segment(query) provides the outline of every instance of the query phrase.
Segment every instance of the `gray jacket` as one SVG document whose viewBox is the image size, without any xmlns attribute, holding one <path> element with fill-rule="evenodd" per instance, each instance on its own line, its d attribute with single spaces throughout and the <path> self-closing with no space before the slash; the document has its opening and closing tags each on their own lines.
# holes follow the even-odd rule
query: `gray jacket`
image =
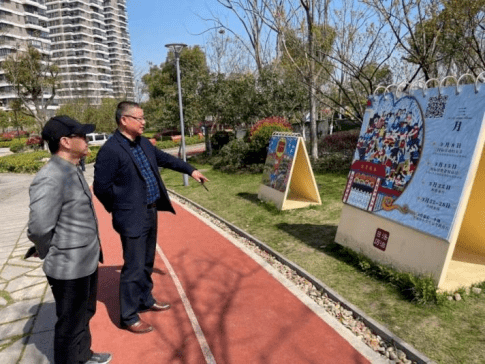
<svg viewBox="0 0 485 364">
<path fill-rule="evenodd" d="M 41 259 L 45 259 L 43 268 L 47 276 L 57 279 L 66 280 L 76 279 L 90 275 L 96 270 L 100 257 L 100 244 L 98 234 L 98 228 L 92 201 L 92 195 L 82 173 L 71 163 L 53 154 L 49 162 L 38 172 L 30 187 L 30 213 L 27 233 L 28 237 L 35 245 Z"/>
</svg>

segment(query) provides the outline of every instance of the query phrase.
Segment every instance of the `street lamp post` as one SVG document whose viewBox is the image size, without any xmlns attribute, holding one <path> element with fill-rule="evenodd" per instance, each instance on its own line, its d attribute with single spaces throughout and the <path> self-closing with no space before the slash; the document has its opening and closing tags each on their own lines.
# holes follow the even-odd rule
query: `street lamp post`
<svg viewBox="0 0 485 364">
<path fill-rule="evenodd" d="M 180 78 L 180 71 L 179 64 L 180 54 L 183 48 L 186 47 L 186 44 L 180 43 L 174 43 L 170 44 L 166 44 L 165 46 L 174 52 L 175 57 L 176 61 L 177 83 L 178 89 L 179 107 L 180 117 L 181 139 L 182 157 L 185 163 L 186 161 L 186 154 L 185 143 L 184 126 L 183 111 L 182 98 Z M 189 186 L 188 179 L 188 175 L 183 173 L 183 182 L 184 186 Z"/>
</svg>

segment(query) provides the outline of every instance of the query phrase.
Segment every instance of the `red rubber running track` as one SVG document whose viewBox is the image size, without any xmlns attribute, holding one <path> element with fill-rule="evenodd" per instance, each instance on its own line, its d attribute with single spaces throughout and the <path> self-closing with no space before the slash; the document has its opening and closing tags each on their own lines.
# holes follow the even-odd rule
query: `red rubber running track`
<svg viewBox="0 0 485 364">
<path fill-rule="evenodd" d="M 158 247 L 153 277 L 154 285 L 154 295 L 157 299 L 169 301 L 173 307 L 165 312 L 148 312 L 140 314 L 143 319 L 154 326 L 154 331 L 146 334 L 134 334 L 119 328 L 118 285 L 122 262 L 121 243 L 111 224 L 111 217 L 95 199 L 105 262 L 99 266 L 99 286 L 97 312 L 91 323 L 94 350 L 113 352 L 112 364 L 209 363 L 227 364 L 300 363 L 322 363 L 357 364 L 371 363 L 366 358 L 255 261 L 215 230 L 174 202 L 177 215 L 159 213 Z"/>
</svg>

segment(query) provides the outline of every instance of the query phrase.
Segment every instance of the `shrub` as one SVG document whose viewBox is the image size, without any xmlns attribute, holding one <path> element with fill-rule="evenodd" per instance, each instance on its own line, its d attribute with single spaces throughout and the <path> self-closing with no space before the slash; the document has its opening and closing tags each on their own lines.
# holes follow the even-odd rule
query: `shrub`
<svg viewBox="0 0 485 364">
<path fill-rule="evenodd" d="M 266 157 L 270 139 L 273 133 L 277 131 L 284 132 L 291 132 L 292 128 L 285 118 L 279 117 L 268 117 L 257 122 L 250 130 L 250 147 L 247 154 L 246 161 L 247 164 L 264 164 Z"/>
<path fill-rule="evenodd" d="M 357 143 L 360 131 L 356 129 L 354 130 L 333 133 L 332 135 L 328 135 L 324 137 L 319 140 L 318 152 L 319 156 L 329 153 L 340 152 L 338 153 L 352 154 L 354 153 Z"/>
<path fill-rule="evenodd" d="M 37 149 L 43 146 L 43 139 L 39 136 L 35 135 L 37 136 L 32 136 L 26 140 L 26 146 L 32 147 L 35 149 Z"/>
<path fill-rule="evenodd" d="M 26 142 L 27 141 L 19 139 L 21 140 L 15 139 L 17 140 L 13 140 L 10 145 L 10 151 L 14 153 L 17 153 L 24 149 L 26 146 Z"/>
<path fill-rule="evenodd" d="M 254 163 L 251 159 L 251 144 L 241 139 L 233 139 L 220 150 L 218 154 L 206 161 L 212 164 L 214 169 L 230 173 L 239 173 L 243 172 L 248 173 L 261 173 L 264 167 L 264 163 Z"/>
<path fill-rule="evenodd" d="M 95 162 L 97 155 L 98 152 L 101 147 L 99 146 L 89 146 L 89 154 L 86 158 L 85 162 L 86 164 L 93 163 Z"/>
<path fill-rule="evenodd" d="M 245 158 L 249 148 L 249 144 L 240 139 L 234 139 L 224 146 L 220 151 L 217 157 L 214 158 L 214 163 L 213 167 L 215 169 L 227 172 L 234 172 L 245 167 Z"/>
<path fill-rule="evenodd" d="M 0 160 L 0 172 L 25 173 L 35 173 L 46 163 L 42 159 L 46 158 L 50 158 L 50 153 L 46 151 L 36 151 L 31 153 L 19 153 L 2 157 Z"/>
<path fill-rule="evenodd" d="M 331 153 L 320 156 L 318 160 L 311 159 L 312 168 L 314 172 L 323 173 L 328 173 L 326 172 L 335 173 L 348 173 L 350 169 L 352 161 L 352 155 L 340 153 Z"/>
<path fill-rule="evenodd" d="M 12 133 L 8 133 L 6 132 L 1 135 L 1 140 L 4 141 L 12 141 L 10 140 L 14 139 L 14 135 Z"/>
<path fill-rule="evenodd" d="M 266 137 L 268 138 L 272 135 L 273 131 L 292 131 L 292 127 L 290 123 L 286 119 L 282 117 L 276 117 L 268 117 L 259 121 L 251 128 L 250 133 L 251 140 L 258 137 Z"/>
<path fill-rule="evenodd" d="M 212 135 L 210 140 L 211 142 L 211 146 L 213 151 L 218 151 L 222 149 L 222 147 L 223 147 L 231 141 L 235 139 L 235 134 L 234 132 L 222 131 L 218 131 Z"/>
</svg>

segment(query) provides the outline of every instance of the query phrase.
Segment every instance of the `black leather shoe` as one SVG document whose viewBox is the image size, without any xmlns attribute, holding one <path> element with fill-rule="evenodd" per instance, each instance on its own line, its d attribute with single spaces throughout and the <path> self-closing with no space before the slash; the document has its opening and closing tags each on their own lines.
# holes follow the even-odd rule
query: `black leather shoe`
<svg viewBox="0 0 485 364">
<path fill-rule="evenodd" d="M 148 310 L 153 311 L 165 311 L 169 309 L 170 309 L 171 305 L 169 303 L 165 302 L 160 302 L 156 301 Z"/>
</svg>

